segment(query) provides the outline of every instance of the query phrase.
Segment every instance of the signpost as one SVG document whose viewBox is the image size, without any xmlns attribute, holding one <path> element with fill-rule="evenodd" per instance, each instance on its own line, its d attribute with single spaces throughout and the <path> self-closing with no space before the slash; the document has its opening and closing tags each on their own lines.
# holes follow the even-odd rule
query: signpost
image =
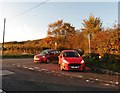
<svg viewBox="0 0 120 93">
<path fill-rule="evenodd" d="M 57 49 L 57 42 L 55 42 L 55 49 Z"/>
</svg>

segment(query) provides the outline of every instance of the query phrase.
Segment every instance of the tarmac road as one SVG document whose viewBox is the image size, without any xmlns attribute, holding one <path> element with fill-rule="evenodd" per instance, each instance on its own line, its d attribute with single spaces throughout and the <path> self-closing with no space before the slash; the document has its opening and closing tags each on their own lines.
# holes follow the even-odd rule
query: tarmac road
<svg viewBox="0 0 120 93">
<path fill-rule="evenodd" d="M 119 88 L 119 85 L 115 83 L 118 81 L 118 77 L 113 75 L 99 74 L 94 72 L 93 74 L 92 70 L 86 70 L 85 72 L 75 71 L 60 71 L 59 66 L 57 63 L 58 62 L 52 62 L 48 64 L 42 63 L 37 64 L 33 63 L 33 59 L 32 58 L 29 58 L 25 59 L 3 59 L 2 62 L 2 90 L 8 93 L 9 91 L 13 91 L 16 93 L 18 92 L 16 91 L 115 91 L 117 92 Z"/>
</svg>

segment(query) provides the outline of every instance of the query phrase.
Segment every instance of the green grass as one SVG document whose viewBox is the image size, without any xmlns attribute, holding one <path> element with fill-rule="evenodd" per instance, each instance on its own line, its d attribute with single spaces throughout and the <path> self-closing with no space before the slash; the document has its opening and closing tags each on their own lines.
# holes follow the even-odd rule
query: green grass
<svg viewBox="0 0 120 93">
<path fill-rule="evenodd" d="M 14 55 L 4 55 L 0 56 L 4 59 L 5 58 L 33 58 L 35 56 L 32 54 L 16 54 L 18 55 L 12 54 Z"/>
<path fill-rule="evenodd" d="M 93 66 L 105 69 L 117 72 L 120 72 L 120 63 L 118 62 L 110 63 L 112 62 L 104 62 L 106 61 L 103 62 L 98 60 L 92 59 L 90 60 L 85 60 L 86 64 L 86 66 L 90 67 Z"/>
</svg>

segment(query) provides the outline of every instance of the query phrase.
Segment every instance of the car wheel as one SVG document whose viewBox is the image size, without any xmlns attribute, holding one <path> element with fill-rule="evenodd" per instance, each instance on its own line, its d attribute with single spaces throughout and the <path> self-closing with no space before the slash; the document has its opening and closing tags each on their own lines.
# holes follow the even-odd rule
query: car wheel
<svg viewBox="0 0 120 93">
<path fill-rule="evenodd" d="M 50 59 L 46 59 L 46 60 L 47 65 L 50 61 Z"/>
</svg>

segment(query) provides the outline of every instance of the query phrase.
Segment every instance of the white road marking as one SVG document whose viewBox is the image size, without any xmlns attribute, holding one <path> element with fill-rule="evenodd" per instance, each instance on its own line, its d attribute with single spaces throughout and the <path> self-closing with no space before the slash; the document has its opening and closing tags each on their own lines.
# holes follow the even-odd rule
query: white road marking
<svg viewBox="0 0 120 93">
<path fill-rule="evenodd" d="M 120 83 L 118 82 L 114 82 L 118 85 Z"/>
<path fill-rule="evenodd" d="M 36 69 L 40 69 L 38 67 L 34 67 Z"/>
<path fill-rule="evenodd" d="M 3 70 L 1 71 L 0 72 L 0 76 L 9 75 L 13 74 L 15 73 L 7 70 Z"/>
<path fill-rule="evenodd" d="M 26 69 L 29 67 L 22 67 Z"/>
<path fill-rule="evenodd" d="M 89 80 L 86 80 L 86 82 L 89 82 Z"/>
<path fill-rule="evenodd" d="M 47 69 L 46 69 L 42 69 L 40 70 L 47 71 Z"/>
<path fill-rule="evenodd" d="M 82 78 L 82 76 L 78 76 L 78 78 Z"/>
<path fill-rule="evenodd" d="M 107 86 L 110 84 L 105 84 Z"/>
<path fill-rule="evenodd" d="M 30 70 L 34 70 L 34 68 L 27 68 Z"/>
<path fill-rule="evenodd" d="M 97 81 L 98 81 L 98 79 L 94 79 Z"/>
</svg>

